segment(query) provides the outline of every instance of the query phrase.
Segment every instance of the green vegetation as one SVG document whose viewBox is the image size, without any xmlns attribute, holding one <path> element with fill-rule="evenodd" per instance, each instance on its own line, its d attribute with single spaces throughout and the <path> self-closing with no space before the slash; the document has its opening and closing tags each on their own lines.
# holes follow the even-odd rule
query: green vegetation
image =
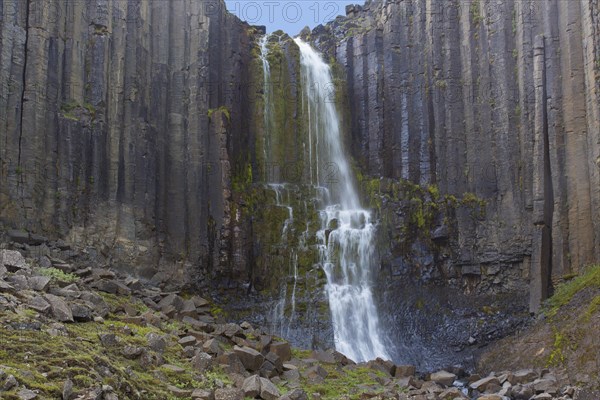
<svg viewBox="0 0 600 400">
<path fill-rule="evenodd" d="M 54 267 L 44 268 L 39 269 L 39 273 L 44 276 L 49 277 L 57 281 L 68 283 L 72 283 L 79 280 L 78 276 L 70 273 L 66 273 Z"/>
<path fill-rule="evenodd" d="M 473 23 L 477 26 L 485 19 L 481 13 L 480 4 L 478 0 L 475 0 L 471 2 L 470 9 L 470 13 Z"/>
<path fill-rule="evenodd" d="M 212 116 L 216 110 L 223 113 L 229 122 L 231 119 L 231 117 L 229 109 L 225 106 L 221 106 L 217 108 L 212 108 L 207 111 L 207 115 L 209 119 L 212 119 Z"/>
<path fill-rule="evenodd" d="M 555 316 L 560 308 L 570 302 L 575 295 L 586 288 L 593 288 L 600 289 L 600 265 L 595 265 L 588 268 L 583 274 L 572 279 L 558 286 L 553 296 L 548 300 L 546 314 L 550 317 Z M 600 301 L 595 299 L 589 307 L 594 307 L 593 304 Z"/>
<path fill-rule="evenodd" d="M 231 383 L 226 373 L 217 368 L 201 373 L 196 371 L 185 356 L 180 345 L 172 337 L 167 340 L 167 346 L 162 356 L 167 364 L 183 368 L 177 372 L 155 364 L 157 354 L 152 350 L 148 350 L 147 364 L 126 358 L 121 351 L 127 346 L 148 348 L 147 334 L 152 333 L 164 336 L 168 329 L 183 329 L 181 322 L 173 321 L 163 327 L 137 325 L 121 321 L 118 316 L 111 314 L 105 322 L 91 322 L 65 325 L 65 335 L 51 335 L 45 326 L 40 330 L 11 329 L 10 325 L 0 324 L 0 357 L 5 373 L 14 375 L 22 386 L 39 391 L 41 398 L 60 398 L 64 380 L 71 379 L 77 391 L 101 385 L 111 385 L 121 398 L 140 399 L 175 399 L 167 385 L 185 389 L 202 388 L 211 389 L 223 384 Z M 38 316 L 30 310 L 18 314 L 6 313 L 2 319 L 34 322 Z M 119 344 L 105 347 L 99 339 L 99 334 L 114 333 Z M 127 298 L 106 295 L 112 305 L 127 303 Z M 19 398 L 16 390 L 3 393 L 3 399 L 11 400 Z"/>
<path fill-rule="evenodd" d="M 564 334 L 555 329 L 554 334 L 554 339 L 553 348 L 551 353 L 547 362 L 548 366 L 556 366 L 561 365 L 565 362 L 564 350 L 567 345 L 568 341 Z"/>
<path fill-rule="evenodd" d="M 97 112 L 95 108 L 92 104 L 86 102 L 83 106 L 74 100 L 69 101 L 64 103 L 60 106 L 60 110 L 64 118 L 75 121 L 79 121 L 81 119 L 74 112 L 79 109 L 87 111 L 87 112 L 93 121 L 96 117 Z"/>
<path fill-rule="evenodd" d="M 301 382 L 303 389 L 308 393 L 319 393 L 324 400 L 337 400 L 341 398 L 356 399 L 363 399 L 366 387 L 372 385 L 378 389 L 372 389 L 375 394 L 383 391 L 383 389 L 376 379 L 386 376 L 383 372 L 364 367 L 349 367 L 341 368 L 329 365 L 321 365 L 328 372 L 325 381 L 318 383 L 312 383 L 304 379 Z"/>
</svg>

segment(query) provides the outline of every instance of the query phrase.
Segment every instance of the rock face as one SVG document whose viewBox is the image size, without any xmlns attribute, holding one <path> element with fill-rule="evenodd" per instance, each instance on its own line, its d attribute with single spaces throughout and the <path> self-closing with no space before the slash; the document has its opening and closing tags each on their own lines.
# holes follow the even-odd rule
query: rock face
<svg viewBox="0 0 600 400">
<path fill-rule="evenodd" d="M 476 217 L 460 209 L 446 234 L 437 220 L 430 228 L 438 245 L 450 236 L 452 251 L 442 260 L 432 246 L 422 252 L 432 255 L 445 278 L 457 278 L 472 282 L 483 281 L 489 272 L 507 282 L 529 281 L 531 310 L 535 311 L 549 292 L 552 282 L 600 259 L 600 98 L 598 1 L 522 1 L 375 1 L 348 9 L 348 17 L 339 19 L 304 35 L 344 67 L 347 81 L 347 125 L 351 131 L 352 153 L 372 176 L 399 179 L 426 186 L 434 184 L 439 192 L 460 198 L 469 192 L 485 202 L 485 215 Z M 417 251 L 390 247 L 390 263 L 403 257 L 411 264 L 420 261 L 409 254 Z"/>
<path fill-rule="evenodd" d="M 147 3 L 131 0 L 114 3 L 98 0 L 87 2 L 35 1 L 5 1 L 0 4 L 0 76 L 3 84 L 0 88 L 0 199 L 1 221 L 7 226 L 48 233 L 74 240 L 100 243 L 125 266 L 147 275 L 154 274 L 163 263 L 184 260 L 202 266 L 202 271 L 186 271 L 188 264 L 182 262 L 167 269 L 176 278 L 187 272 L 197 277 L 228 272 L 230 176 L 230 159 L 236 158 L 245 144 L 247 110 L 242 98 L 247 98 L 246 72 L 242 67 L 250 52 L 248 26 L 226 11 L 222 1 L 197 2 L 192 0 Z"/>
<path fill-rule="evenodd" d="M 256 34 L 261 32 L 226 12 L 223 1 L 84 1 L 0 1 L 0 225 L 14 243 L 24 246 L 43 244 L 47 236 L 96 246 L 113 264 L 137 275 L 176 282 L 228 287 L 244 298 L 249 293 L 275 293 L 290 272 L 291 260 L 297 260 L 296 301 L 306 303 L 305 320 L 286 318 L 311 327 L 322 319 L 330 332 L 321 292 L 324 281 L 315 250 L 288 252 L 299 247 L 301 233 L 317 225 L 315 194 L 301 187 L 306 174 L 306 127 L 302 121 L 302 93 L 298 48 L 286 34 L 276 33 L 268 41 L 272 89 L 265 85 Z M 450 287 L 449 294 L 436 297 L 442 305 L 461 301 L 459 295 L 502 294 L 535 311 L 557 280 L 600 258 L 600 29 L 598 1 L 372 0 L 364 6 L 349 6 L 347 15 L 303 35 L 326 54 L 338 79 L 335 93 L 351 152 L 362 168 L 359 178 L 366 200 L 383 223 L 378 227 L 382 297 L 398 310 L 397 293 L 410 293 L 416 297 L 402 301 L 424 308 L 416 290 L 399 290 L 407 275 Z M 282 243 L 282 229 L 291 214 L 280 202 L 283 192 L 295 213 L 290 233 Z M 500 332 L 487 327 L 480 337 L 462 328 L 469 345 Z M 262 183 L 286 181 L 299 185 L 276 194 Z M 290 333 L 311 344 L 316 337 L 297 325 Z M 163 311 L 170 314 L 187 305 L 170 298 Z M 274 103 L 266 124 L 264 101 L 270 89 Z M 100 284 L 111 293 L 125 290 L 108 279 Z M 0 276 L 15 266 L 0 266 Z M 12 281 L 0 290 L 16 290 Z"/>
</svg>

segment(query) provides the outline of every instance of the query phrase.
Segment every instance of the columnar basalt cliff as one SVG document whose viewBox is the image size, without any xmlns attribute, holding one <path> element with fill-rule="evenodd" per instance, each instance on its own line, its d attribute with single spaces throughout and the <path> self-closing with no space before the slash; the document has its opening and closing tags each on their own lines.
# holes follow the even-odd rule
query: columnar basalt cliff
<svg viewBox="0 0 600 400">
<path fill-rule="evenodd" d="M 432 245 L 424 253 L 432 253 L 442 278 L 485 281 L 487 276 L 499 286 L 508 284 L 507 274 L 512 274 L 513 281 L 530 282 L 531 309 L 536 310 L 551 288 L 551 283 L 600 259 L 600 24 L 597 0 L 570 1 L 431 1 L 369 1 L 364 7 L 348 6 L 347 16 L 303 34 L 346 68 L 348 114 L 353 154 L 369 175 L 410 181 L 423 186 L 434 186 L 441 194 L 482 200 L 486 213 L 475 218 L 471 212 L 458 209 L 454 220 L 433 218 L 429 238 L 445 239 L 449 228 L 450 249 Z M 390 249 L 390 262 L 400 270 L 407 253 L 397 242 Z"/>
<path fill-rule="evenodd" d="M 0 204 L 1 220 L 6 228 L 18 228 L 81 242 L 102 243 L 115 262 L 146 275 L 162 270 L 189 281 L 184 272 L 196 271 L 193 279 L 230 273 L 232 240 L 230 211 L 232 162 L 247 147 L 248 117 L 246 98 L 250 52 L 249 26 L 227 12 L 223 3 L 186 0 L 164 1 L 95 1 L 28 0 L 0 2 L 0 151 L 1 163 Z"/>
<path fill-rule="evenodd" d="M 283 31 L 269 36 L 264 55 L 258 43 L 262 29 L 249 26 L 225 11 L 223 1 L 0 0 L 0 226 L 101 247 L 104 260 L 138 275 L 198 286 L 227 287 L 244 300 L 245 312 L 270 296 L 280 300 L 280 316 L 306 315 L 292 335 L 305 345 L 315 341 L 305 330 L 325 319 L 323 331 L 330 331 L 322 288 L 326 281 L 315 248 L 320 194 L 311 181 L 309 133 L 304 114 L 299 48 Z M 348 8 L 346 16 L 302 34 L 325 54 L 337 79 L 334 96 L 363 197 L 378 217 L 376 263 L 380 263 L 381 303 L 391 327 L 403 326 L 406 334 L 466 342 L 470 329 L 483 330 L 475 316 L 463 325 L 454 323 L 481 305 L 501 299 L 535 311 L 557 281 L 600 259 L 600 20 L 598 0 L 376 0 Z M 415 286 L 415 282 L 446 286 L 438 291 Z M 271 82 L 265 82 L 263 56 L 269 61 Z M 426 336 L 416 328 L 431 329 Z"/>
</svg>

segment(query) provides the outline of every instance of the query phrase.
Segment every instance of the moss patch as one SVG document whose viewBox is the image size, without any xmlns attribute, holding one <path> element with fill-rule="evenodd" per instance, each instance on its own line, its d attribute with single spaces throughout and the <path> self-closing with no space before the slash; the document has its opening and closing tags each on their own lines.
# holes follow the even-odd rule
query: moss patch
<svg viewBox="0 0 600 400">
<path fill-rule="evenodd" d="M 47 332 L 48 326 L 42 326 L 41 330 L 10 329 L 10 325 L 0 324 L 0 359 L 6 373 L 14 375 L 22 386 L 39 391 L 41 398 L 60 398 L 64 381 L 71 379 L 74 384 L 74 390 L 79 391 L 102 385 L 109 385 L 113 387 L 120 398 L 139 399 L 169 399 L 174 398 L 166 386 L 170 385 L 185 389 L 202 388 L 214 388 L 218 381 L 229 383 L 226 374 L 217 369 L 200 374 L 196 371 L 184 355 L 181 347 L 165 328 L 128 324 L 113 315 L 103 323 L 95 322 L 72 324 L 65 325 L 66 331 L 64 335 L 52 336 Z M 181 367 L 185 371 L 175 373 L 160 366 L 143 366 L 139 361 L 126 358 L 121 352 L 125 346 L 148 347 L 146 336 L 149 332 L 169 337 L 166 351 L 161 356 L 147 348 L 147 353 L 163 357 L 166 363 Z M 104 346 L 98 336 L 105 333 L 114 333 L 119 343 L 114 346 Z M 23 321 L 24 315 L 18 316 L 8 313 L 1 319 Z M 17 399 L 17 390 L 3 393 L 3 399 Z M 167 328 L 185 328 L 178 322 L 173 322 Z M 36 319 L 32 317 L 28 322 L 32 322 Z"/>
</svg>

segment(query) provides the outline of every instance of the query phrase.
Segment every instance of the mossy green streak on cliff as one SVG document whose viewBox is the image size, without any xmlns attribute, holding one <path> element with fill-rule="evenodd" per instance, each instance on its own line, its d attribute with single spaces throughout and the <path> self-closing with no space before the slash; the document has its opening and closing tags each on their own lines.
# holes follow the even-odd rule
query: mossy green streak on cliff
<svg viewBox="0 0 600 400">
<path fill-rule="evenodd" d="M 458 197 L 451 194 L 441 194 L 438 187 L 434 185 L 422 186 L 407 180 L 395 180 L 384 178 L 366 176 L 355 166 L 355 174 L 360 185 L 364 198 L 364 202 L 376 211 L 382 224 L 382 230 L 390 232 L 395 228 L 390 224 L 399 208 L 404 216 L 401 232 L 395 232 L 395 243 L 399 243 L 400 247 L 407 251 L 416 239 L 421 239 L 431 243 L 431 234 L 433 229 L 441 223 L 449 227 L 453 224 L 454 215 L 456 210 L 461 209 L 467 210 L 473 218 L 479 219 L 485 217 L 485 213 L 487 202 L 471 192 L 466 192 Z"/>
</svg>

